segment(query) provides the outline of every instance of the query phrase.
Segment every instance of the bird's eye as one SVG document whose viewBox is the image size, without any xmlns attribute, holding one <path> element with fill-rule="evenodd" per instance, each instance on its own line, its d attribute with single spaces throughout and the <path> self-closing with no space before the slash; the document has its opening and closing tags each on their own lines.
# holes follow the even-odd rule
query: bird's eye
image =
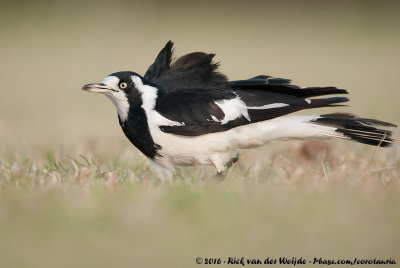
<svg viewBox="0 0 400 268">
<path fill-rule="evenodd" d="M 120 83 L 119 87 L 122 89 L 128 88 L 127 87 L 127 83 L 125 82 L 121 82 L 123 83 Z"/>
</svg>

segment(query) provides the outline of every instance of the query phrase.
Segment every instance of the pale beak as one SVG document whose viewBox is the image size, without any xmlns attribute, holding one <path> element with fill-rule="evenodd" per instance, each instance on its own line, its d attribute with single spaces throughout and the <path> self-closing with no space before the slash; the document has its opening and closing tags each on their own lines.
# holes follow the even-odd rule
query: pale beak
<svg viewBox="0 0 400 268">
<path fill-rule="evenodd" d="M 82 90 L 90 92 L 101 93 L 110 93 L 110 91 L 112 91 L 116 92 L 116 90 L 111 88 L 108 86 L 102 83 L 90 83 L 92 84 L 87 84 L 82 87 Z"/>
</svg>

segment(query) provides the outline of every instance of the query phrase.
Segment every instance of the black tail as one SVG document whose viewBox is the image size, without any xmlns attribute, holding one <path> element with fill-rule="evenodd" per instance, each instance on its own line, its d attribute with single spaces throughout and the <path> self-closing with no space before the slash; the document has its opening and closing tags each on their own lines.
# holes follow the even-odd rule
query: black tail
<svg viewBox="0 0 400 268">
<path fill-rule="evenodd" d="M 391 131 L 378 128 L 373 126 L 392 127 L 396 127 L 396 125 L 390 123 L 377 120 L 374 119 L 358 118 L 353 115 L 349 114 L 341 113 L 336 113 L 334 114 L 328 114 L 322 115 L 314 121 L 319 124 L 337 127 L 336 132 L 342 133 L 346 137 L 358 142 L 371 145 L 383 147 L 391 147 L 394 142 L 392 137 L 393 133 Z"/>
</svg>

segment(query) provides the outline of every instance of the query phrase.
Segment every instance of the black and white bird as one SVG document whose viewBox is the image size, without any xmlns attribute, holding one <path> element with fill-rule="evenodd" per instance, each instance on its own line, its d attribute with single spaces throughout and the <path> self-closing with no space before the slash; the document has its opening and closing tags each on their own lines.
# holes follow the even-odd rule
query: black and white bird
<svg viewBox="0 0 400 268">
<path fill-rule="evenodd" d="M 276 140 L 324 138 L 341 138 L 375 146 L 390 147 L 393 143 L 392 132 L 377 127 L 396 127 L 392 124 L 374 119 L 360 118 L 344 113 L 338 113 L 319 115 L 287 115 L 305 109 L 337 106 L 349 100 L 344 97 L 317 98 L 321 96 L 335 94 L 347 94 L 346 90 L 333 87 L 301 87 L 290 84 L 292 80 L 261 75 L 245 80 L 229 81 L 226 76 L 216 71 L 219 64 L 212 61 L 215 55 L 199 52 L 187 54 L 172 62 L 173 44 L 170 40 L 159 54 L 144 76 L 129 71 L 117 72 L 106 77 L 102 82 L 84 85 L 81 89 L 91 92 L 102 93 L 110 99 L 117 109 L 119 122 L 123 131 L 132 144 L 151 160 L 167 169 L 173 170 L 175 166 L 214 165 L 219 173 L 225 171 L 231 163 L 237 160 L 239 152 L 244 149 L 257 147 Z"/>
</svg>

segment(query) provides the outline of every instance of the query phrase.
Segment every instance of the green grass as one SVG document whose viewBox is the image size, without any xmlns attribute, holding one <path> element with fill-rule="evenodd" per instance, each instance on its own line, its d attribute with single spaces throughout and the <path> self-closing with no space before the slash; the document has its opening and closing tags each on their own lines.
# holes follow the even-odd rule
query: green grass
<svg viewBox="0 0 400 268">
<path fill-rule="evenodd" d="M 245 153 L 238 163 L 228 174 L 223 182 L 217 182 L 213 176 L 213 170 L 207 167 L 181 168 L 170 183 L 162 184 L 139 155 L 123 160 L 98 161 L 83 156 L 71 157 L 59 160 L 51 150 L 36 159 L 15 158 L 0 161 L 0 251 L 2 255 L 0 267 L 133 267 L 199 267 L 195 263 L 195 257 L 234 257 L 259 258 L 288 256 L 339 258 L 398 258 L 400 215 L 399 175 L 400 171 L 399 152 L 369 149 L 362 146 L 350 146 L 351 150 L 343 148 L 347 143 L 337 143 L 334 149 L 323 143 L 325 155 L 322 159 L 306 160 L 298 156 L 309 143 L 287 143 L 289 154 L 272 146 L 273 151 L 267 149 Z M 271 158 L 257 167 L 253 157 L 269 153 Z"/>
</svg>

